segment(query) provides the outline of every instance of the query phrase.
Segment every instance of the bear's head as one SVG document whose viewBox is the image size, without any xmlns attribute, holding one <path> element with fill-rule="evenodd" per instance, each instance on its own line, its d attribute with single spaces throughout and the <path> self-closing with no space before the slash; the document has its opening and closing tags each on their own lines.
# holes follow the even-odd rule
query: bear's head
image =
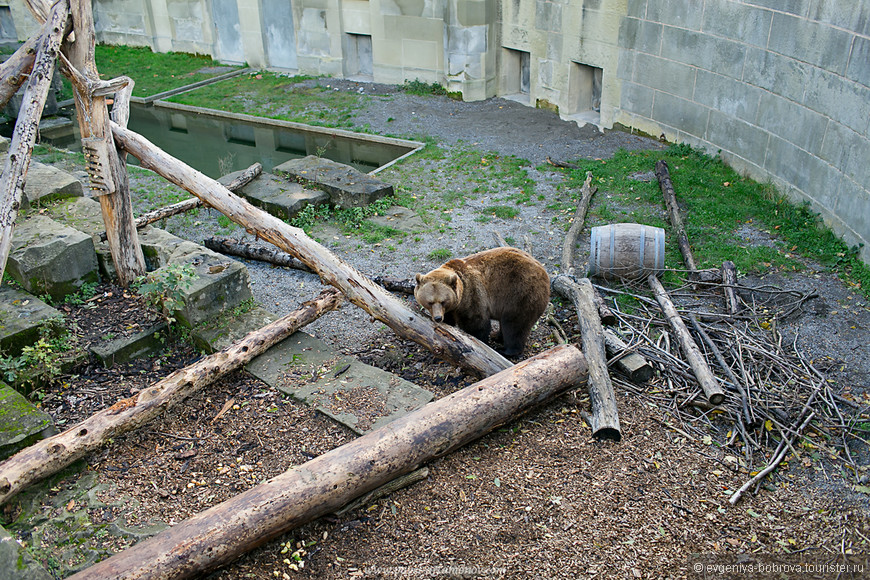
<svg viewBox="0 0 870 580">
<path fill-rule="evenodd" d="M 462 281 L 453 269 L 441 267 L 426 274 L 416 273 L 415 298 L 420 305 L 428 311 L 435 322 L 443 322 L 446 314 L 456 309 L 461 300 L 462 288 Z"/>
</svg>

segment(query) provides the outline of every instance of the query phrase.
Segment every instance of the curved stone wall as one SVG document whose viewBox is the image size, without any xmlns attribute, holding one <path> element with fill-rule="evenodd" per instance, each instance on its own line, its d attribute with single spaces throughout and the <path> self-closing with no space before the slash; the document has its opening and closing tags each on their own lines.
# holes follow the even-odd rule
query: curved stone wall
<svg viewBox="0 0 870 580">
<path fill-rule="evenodd" d="M 860 257 L 870 264 L 870 2 L 863 0 L 630 0 L 620 30 L 618 76 L 621 88 L 615 121 L 676 142 L 685 142 L 720 154 L 731 166 L 761 181 L 770 180 L 793 200 L 808 201 L 849 245 L 864 244 Z"/>
</svg>

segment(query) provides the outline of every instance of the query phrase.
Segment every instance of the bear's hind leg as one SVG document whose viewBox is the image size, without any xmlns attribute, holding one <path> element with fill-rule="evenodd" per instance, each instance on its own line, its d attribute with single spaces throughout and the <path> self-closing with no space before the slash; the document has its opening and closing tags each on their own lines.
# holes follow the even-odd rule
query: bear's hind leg
<svg viewBox="0 0 870 580">
<path fill-rule="evenodd" d="M 525 321 L 513 321 L 504 319 L 500 321 L 501 335 L 504 345 L 501 352 L 504 356 L 513 357 L 519 356 L 523 351 L 528 338 L 531 332 L 532 325 L 527 324 Z"/>
</svg>

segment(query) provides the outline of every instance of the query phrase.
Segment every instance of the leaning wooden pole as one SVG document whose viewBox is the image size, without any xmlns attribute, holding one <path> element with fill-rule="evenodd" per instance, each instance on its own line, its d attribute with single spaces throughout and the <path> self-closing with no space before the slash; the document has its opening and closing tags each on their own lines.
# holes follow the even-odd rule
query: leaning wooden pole
<svg viewBox="0 0 870 580">
<path fill-rule="evenodd" d="M 0 505 L 25 487 L 58 471 L 89 452 L 100 447 L 109 439 L 139 427 L 227 373 L 242 367 L 255 357 L 309 323 L 340 305 L 342 297 L 333 289 L 328 289 L 312 301 L 304 303 L 301 308 L 262 328 L 252 332 L 236 343 L 170 375 L 152 386 L 97 413 L 73 427 L 59 434 L 40 441 L 18 453 L 0 464 Z"/>
<path fill-rule="evenodd" d="M 597 187 L 591 186 L 592 176 L 592 171 L 586 172 L 586 178 L 581 190 L 581 198 L 576 209 L 572 224 L 569 229 L 564 240 L 562 252 L 562 270 L 569 276 L 573 276 L 575 271 L 574 262 L 575 249 L 578 236 L 584 225 L 586 216 L 592 196 L 596 193 Z"/>
<path fill-rule="evenodd" d="M 246 552 L 292 529 L 323 515 L 331 513 L 350 501 L 438 457 L 445 455 L 474 440 L 536 405 L 583 382 L 587 374 L 584 356 L 574 345 L 558 346 L 461 390 L 429 404 L 382 427 L 271 479 L 221 504 L 217 505 L 75 575 L 69 579 L 172 579 L 193 577 L 230 562 Z"/>
<path fill-rule="evenodd" d="M 580 326 L 584 354 L 587 361 L 589 377 L 587 383 L 592 408 L 591 425 L 593 436 L 599 439 L 609 439 L 617 441 L 621 440 L 621 433 L 616 400 L 611 380 L 608 373 L 604 334 L 597 307 L 594 302 L 594 290 L 588 278 L 584 278 L 576 282 L 567 276 L 559 275 L 552 280 L 551 286 L 560 295 L 571 299 L 575 306 Z"/>
<path fill-rule="evenodd" d="M 0 65 L 0 108 L 4 107 L 17 92 L 24 81 L 28 79 L 36 57 L 37 44 L 44 36 L 44 27 L 38 35 L 33 36 L 18 48 L 15 53 Z"/>
<path fill-rule="evenodd" d="M 670 177 L 667 163 L 663 160 L 658 160 L 655 165 L 655 173 L 660 185 L 669 216 L 669 220 L 678 241 L 678 245 L 685 264 L 692 276 L 697 269 L 697 264 L 693 255 L 691 249 L 677 202 L 674 188 Z"/>
<path fill-rule="evenodd" d="M 324 282 L 341 290 L 351 302 L 367 311 L 371 316 L 387 325 L 400 335 L 426 347 L 442 358 L 486 376 L 509 367 L 511 363 L 487 345 L 452 326 L 432 322 L 428 317 L 408 309 L 403 303 L 324 247 L 307 236 L 301 229 L 293 227 L 233 194 L 222 185 L 164 152 L 139 135 L 113 123 L 112 130 L 119 145 L 140 160 L 140 164 L 195 195 L 249 231 L 297 258 L 317 273 Z"/>
<path fill-rule="evenodd" d="M 677 311 L 664 288 L 656 276 L 651 275 L 647 280 L 668 322 L 679 340 L 683 354 L 686 358 L 710 404 L 719 405 L 724 401 L 725 395 L 721 387 L 701 354 L 699 349 Z"/>
<path fill-rule="evenodd" d="M 55 69 L 55 64 L 63 37 L 69 21 L 69 0 L 59 0 L 51 9 L 50 17 L 43 28 L 43 34 L 37 42 L 37 52 L 17 120 L 12 139 L 0 179 L 0 280 L 2 278 L 11 248 L 14 225 L 24 194 L 25 181 L 31 158 L 32 149 L 36 141 L 39 123 Z"/>
</svg>

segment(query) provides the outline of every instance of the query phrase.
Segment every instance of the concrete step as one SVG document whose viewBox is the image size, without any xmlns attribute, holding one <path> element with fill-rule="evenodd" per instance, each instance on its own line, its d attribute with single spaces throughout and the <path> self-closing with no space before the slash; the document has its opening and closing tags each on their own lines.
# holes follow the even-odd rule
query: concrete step
<svg viewBox="0 0 870 580">
<path fill-rule="evenodd" d="M 96 345 L 91 346 L 90 350 L 107 368 L 118 364 L 122 364 L 137 358 L 155 355 L 163 351 L 165 347 L 165 337 L 168 332 L 168 323 L 162 322 L 142 331 L 126 337 L 121 337 L 111 340 L 104 341 Z"/>
<path fill-rule="evenodd" d="M 353 167 L 312 155 L 302 158 L 292 159 L 272 169 L 277 175 L 309 184 L 326 192 L 329 196 L 329 204 L 344 208 L 364 207 L 381 198 L 393 195 L 393 186 L 367 174 L 362 173 Z"/>
</svg>

